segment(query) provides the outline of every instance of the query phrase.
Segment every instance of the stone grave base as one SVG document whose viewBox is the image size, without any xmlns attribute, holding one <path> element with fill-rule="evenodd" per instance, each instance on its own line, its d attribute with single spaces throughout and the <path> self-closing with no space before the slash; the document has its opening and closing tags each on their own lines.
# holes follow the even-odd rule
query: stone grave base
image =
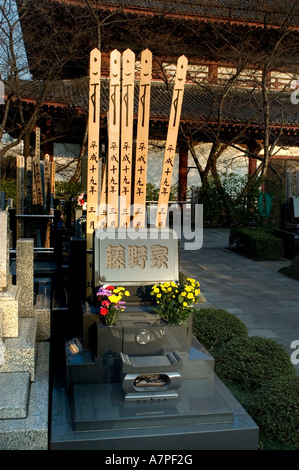
<svg viewBox="0 0 299 470">
<path fill-rule="evenodd" d="M 0 407 L 0 450 L 48 450 L 48 444 L 49 380 L 49 342 L 40 342 L 36 344 L 36 361 L 35 382 L 30 382 L 29 372 L 9 372 L 1 374 Z"/>
<path fill-rule="evenodd" d="M 120 382 L 104 383 L 74 384 L 72 393 L 66 393 L 65 387 L 53 387 L 52 392 L 52 410 L 50 440 L 50 450 L 171 450 L 195 450 L 199 449 L 220 450 L 255 450 L 258 446 L 258 427 L 212 370 L 209 374 L 197 374 L 203 360 L 203 367 L 207 367 L 207 358 L 203 357 L 203 353 L 191 346 L 187 360 L 189 369 L 188 376 L 183 378 L 182 385 L 178 391 L 179 399 L 165 400 L 139 401 L 124 401 L 124 394 Z"/>
</svg>

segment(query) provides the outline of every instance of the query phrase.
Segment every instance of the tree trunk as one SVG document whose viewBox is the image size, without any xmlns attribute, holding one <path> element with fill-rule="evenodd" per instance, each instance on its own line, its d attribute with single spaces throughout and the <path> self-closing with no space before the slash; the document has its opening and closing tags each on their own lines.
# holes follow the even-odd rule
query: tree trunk
<svg viewBox="0 0 299 470">
<path fill-rule="evenodd" d="M 86 123 L 85 130 L 83 140 L 80 148 L 80 152 L 78 157 L 76 169 L 74 175 L 71 177 L 70 182 L 78 182 L 81 176 L 82 168 L 82 159 L 86 151 L 88 135 L 88 120 L 87 118 Z"/>
</svg>

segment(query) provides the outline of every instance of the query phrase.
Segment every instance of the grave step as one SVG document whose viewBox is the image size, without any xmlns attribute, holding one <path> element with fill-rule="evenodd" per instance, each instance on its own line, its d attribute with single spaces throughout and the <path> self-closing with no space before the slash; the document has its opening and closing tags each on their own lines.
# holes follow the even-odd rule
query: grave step
<svg viewBox="0 0 299 470">
<path fill-rule="evenodd" d="M 233 417 L 233 412 L 226 402 L 208 379 L 198 379 L 196 380 L 185 380 L 178 392 L 180 398 L 168 400 L 167 399 L 148 401 L 124 402 L 124 394 L 120 383 L 74 385 L 73 394 L 74 409 L 73 414 L 75 431 L 100 431 L 116 429 L 132 429 L 143 428 L 145 424 L 152 428 L 194 425 L 217 425 L 228 429 L 232 427 Z M 153 409 L 153 401 L 155 404 Z"/>
<path fill-rule="evenodd" d="M 26 418 L 28 412 L 28 408 L 30 385 L 30 377 L 29 372 L 9 372 L 5 373 L 0 373 L 0 419 L 15 419 Z"/>
<path fill-rule="evenodd" d="M 16 338 L 4 338 L 5 353 L 4 354 L 5 360 L 4 364 L 0 368 L 0 373 L 5 372 L 29 372 L 31 382 L 35 380 L 35 357 L 37 326 L 37 318 L 19 318 L 19 336 Z"/>
<path fill-rule="evenodd" d="M 36 342 L 37 351 L 36 358 L 36 371 L 35 382 L 30 382 L 30 378 L 28 373 L 13 373 L 15 375 L 24 376 L 23 385 L 29 386 L 27 413 L 26 417 L 13 417 L 10 419 L 0 419 L 0 451 L 5 450 L 48 450 L 49 432 L 48 433 L 49 424 L 48 420 L 49 406 L 49 367 L 50 345 L 48 342 Z M 10 392 L 10 401 L 16 403 L 16 398 Z M 12 377 L 11 373 L 7 373 L 7 378 Z M 4 376 L 3 372 L 0 377 Z"/>
</svg>

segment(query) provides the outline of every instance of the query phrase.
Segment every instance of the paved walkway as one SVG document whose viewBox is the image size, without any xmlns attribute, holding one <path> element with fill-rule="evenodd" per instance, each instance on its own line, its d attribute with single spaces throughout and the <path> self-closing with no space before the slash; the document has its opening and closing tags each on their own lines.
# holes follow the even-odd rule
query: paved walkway
<svg viewBox="0 0 299 470">
<path fill-rule="evenodd" d="M 294 280 L 278 272 L 281 267 L 290 265 L 290 260 L 256 262 L 233 252 L 229 250 L 229 230 L 206 229 L 203 235 L 203 247 L 197 251 L 187 251 L 181 250 L 180 269 L 200 282 L 201 292 L 207 300 L 204 306 L 213 306 L 222 308 L 235 315 L 247 326 L 249 335 L 269 338 L 284 346 L 289 355 L 297 351 L 295 359 L 299 360 L 299 349 L 298 342 L 296 348 L 291 348 L 291 343 L 295 340 L 299 341 L 299 281 Z M 299 374 L 299 363 L 296 368 Z"/>
</svg>

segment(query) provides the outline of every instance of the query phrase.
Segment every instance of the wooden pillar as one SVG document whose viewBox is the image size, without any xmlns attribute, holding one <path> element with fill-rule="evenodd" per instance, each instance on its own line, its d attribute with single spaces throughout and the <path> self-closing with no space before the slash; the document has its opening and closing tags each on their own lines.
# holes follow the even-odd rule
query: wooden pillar
<svg viewBox="0 0 299 470">
<path fill-rule="evenodd" d="M 178 199 L 181 201 L 186 201 L 187 195 L 187 185 L 188 163 L 188 148 L 186 145 L 182 144 L 179 147 L 179 190 Z"/>
<path fill-rule="evenodd" d="M 217 83 L 218 81 L 218 65 L 216 64 L 210 64 L 209 66 L 208 77 L 210 82 L 213 83 Z"/>
<path fill-rule="evenodd" d="M 18 155 L 17 158 L 17 205 L 16 203 L 17 209 L 17 214 L 21 215 L 24 214 L 24 199 L 25 187 L 24 183 L 25 175 L 25 159 L 23 155 Z M 24 237 L 24 221 L 20 218 L 17 222 L 17 239 Z"/>
<path fill-rule="evenodd" d="M 255 158 L 249 157 L 248 168 L 248 173 L 249 175 L 253 175 L 257 167 L 257 160 Z"/>
<path fill-rule="evenodd" d="M 53 156 L 54 152 L 54 146 L 53 142 L 46 142 L 43 146 L 43 151 L 44 155 L 47 154 L 50 156 Z"/>
</svg>

